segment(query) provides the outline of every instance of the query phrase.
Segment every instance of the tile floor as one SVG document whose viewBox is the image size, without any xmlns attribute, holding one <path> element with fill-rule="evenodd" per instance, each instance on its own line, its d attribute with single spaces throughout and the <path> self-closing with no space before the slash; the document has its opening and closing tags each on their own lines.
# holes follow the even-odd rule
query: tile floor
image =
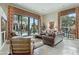
<svg viewBox="0 0 79 59">
<path fill-rule="evenodd" d="M 67 38 L 63 38 L 65 39 L 60 43 L 54 47 L 49 47 L 51 46 L 44 45 L 34 50 L 34 55 L 78 55 L 79 53 L 79 40 L 68 40 Z M 3 48 L 4 49 L 0 50 L 0 55 L 7 55 L 9 52 L 9 45 L 6 44 Z"/>
<path fill-rule="evenodd" d="M 9 53 L 9 44 L 8 44 L 4 45 L 4 46 L 0 51 L 0 55 L 8 55 Z"/>
<path fill-rule="evenodd" d="M 65 39 L 60 43 L 54 47 L 49 47 L 51 46 L 44 45 L 36 49 L 35 48 L 34 54 L 37 55 L 78 55 L 79 53 L 79 40 L 68 40 L 67 38 L 63 38 Z"/>
</svg>

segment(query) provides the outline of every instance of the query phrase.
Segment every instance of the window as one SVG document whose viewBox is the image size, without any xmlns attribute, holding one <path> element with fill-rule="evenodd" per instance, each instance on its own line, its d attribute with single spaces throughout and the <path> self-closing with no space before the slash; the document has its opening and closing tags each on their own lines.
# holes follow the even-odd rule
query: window
<svg viewBox="0 0 79 59">
<path fill-rule="evenodd" d="M 67 37 L 72 30 L 74 33 L 75 30 L 75 26 L 76 14 L 74 13 L 69 14 L 64 16 L 61 16 L 61 27 L 62 31 L 65 33 L 65 37 L 66 35 Z"/>
<path fill-rule="evenodd" d="M 39 23 L 37 19 L 30 17 L 18 15 L 14 15 L 13 27 L 13 31 L 18 35 L 21 36 L 25 36 L 32 35 L 38 33 L 39 29 Z"/>
<path fill-rule="evenodd" d="M 15 34 L 17 35 L 21 35 L 20 32 L 21 28 L 20 30 L 21 21 L 20 16 L 16 15 L 14 15 L 13 27 L 13 32 L 17 33 Z"/>
<path fill-rule="evenodd" d="M 22 36 L 27 35 L 28 35 L 28 17 L 23 16 L 22 19 L 21 32 L 22 30 Z"/>
<path fill-rule="evenodd" d="M 37 19 L 31 18 L 30 19 L 30 34 L 32 35 L 38 33 L 39 29 L 38 26 L 39 28 L 39 23 Z"/>
<path fill-rule="evenodd" d="M 39 22 L 36 18 L 35 20 L 36 32 L 37 34 L 39 31 Z"/>
</svg>

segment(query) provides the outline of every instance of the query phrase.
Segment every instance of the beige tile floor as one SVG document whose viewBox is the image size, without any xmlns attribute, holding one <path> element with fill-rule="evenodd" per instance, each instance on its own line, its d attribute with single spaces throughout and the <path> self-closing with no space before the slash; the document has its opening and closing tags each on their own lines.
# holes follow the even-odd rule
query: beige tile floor
<svg viewBox="0 0 79 59">
<path fill-rule="evenodd" d="M 78 55 L 79 53 L 79 40 L 69 40 L 66 38 L 64 38 L 64 40 L 56 46 L 55 47 L 51 47 L 46 45 L 44 45 L 36 49 L 35 48 L 34 54 L 37 55 Z"/>
<path fill-rule="evenodd" d="M 9 44 L 8 44 L 4 45 L 4 46 L 0 51 L 0 55 L 8 55 L 9 53 Z"/>
<path fill-rule="evenodd" d="M 54 47 L 49 47 L 51 46 L 44 45 L 34 50 L 34 55 L 78 55 L 79 53 L 79 40 L 68 40 L 67 38 L 63 38 L 65 39 L 60 43 Z M 0 50 L 0 55 L 7 55 L 9 52 L 9 45 L 6 44 L 3 48 L 4 49 Z"/>
</svg>

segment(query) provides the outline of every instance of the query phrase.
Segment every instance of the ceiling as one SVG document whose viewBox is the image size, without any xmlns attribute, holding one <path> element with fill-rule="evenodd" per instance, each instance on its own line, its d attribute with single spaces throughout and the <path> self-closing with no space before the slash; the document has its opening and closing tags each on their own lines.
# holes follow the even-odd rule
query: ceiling
<svg viewBox="0 0 79 59">
<path fill-rule="evenodd" d="M 75 3 L 13 3 L 16 5 L 23 8 L 28 9 L 42 15 L 44 15 L 55 12 L 59 12 L 59 11 L 71 8 L 76 7 L 79 5 L 79 4 Z"/>
</svg>

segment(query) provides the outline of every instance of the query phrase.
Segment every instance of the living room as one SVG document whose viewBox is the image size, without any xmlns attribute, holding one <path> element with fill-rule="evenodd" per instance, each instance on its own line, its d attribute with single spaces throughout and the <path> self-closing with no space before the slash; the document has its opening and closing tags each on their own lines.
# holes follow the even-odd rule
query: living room
<svg viewBox="0 0 79 59">
<path fill-rule="evenodd" d="M 78 37 L 79 39 L 79 29 L 78 25 L 79 19 L 78 21 L 79 17 L 78 19 L 79 13 L 78 15 L 79 11 L 78 4 L 79 6 L 79 4 L 75 3 L 0 3 L 0 15 L 1 13 L 0 18 L 1 18 L 0 23 L 1 27 L 0 25 L 0 55 L 13 55 L 14 53 L 15 52 L 16 56 L 18 54 L 24 55 L 22 54 L 31 55 L 78 55 L 79 53 L 78 48 L 79 46 L 76 46 L 79 44 L 78 41 L 79 43 Z M 19 43 L 24 44 L 23 46 L 19 45 L 21 44 Z M 14 51 L 14 50 L 19 50 L 19 52 Z M 23 42 L 17 42 L 15 41 L 20 41 L 20 40 Z M 26 45 L 27 45 L 29 44 L 29 47 L 26 47 Z M 21 52 L 21 49 L 23 49 L 23 52 Z M 15 45 L 19 44 L 18 45 L 18 46 Z M 26 52 L 29 51 L 29 53 Z M 28 43 L 26 43 L 27 41 Z"/>
</svg>

